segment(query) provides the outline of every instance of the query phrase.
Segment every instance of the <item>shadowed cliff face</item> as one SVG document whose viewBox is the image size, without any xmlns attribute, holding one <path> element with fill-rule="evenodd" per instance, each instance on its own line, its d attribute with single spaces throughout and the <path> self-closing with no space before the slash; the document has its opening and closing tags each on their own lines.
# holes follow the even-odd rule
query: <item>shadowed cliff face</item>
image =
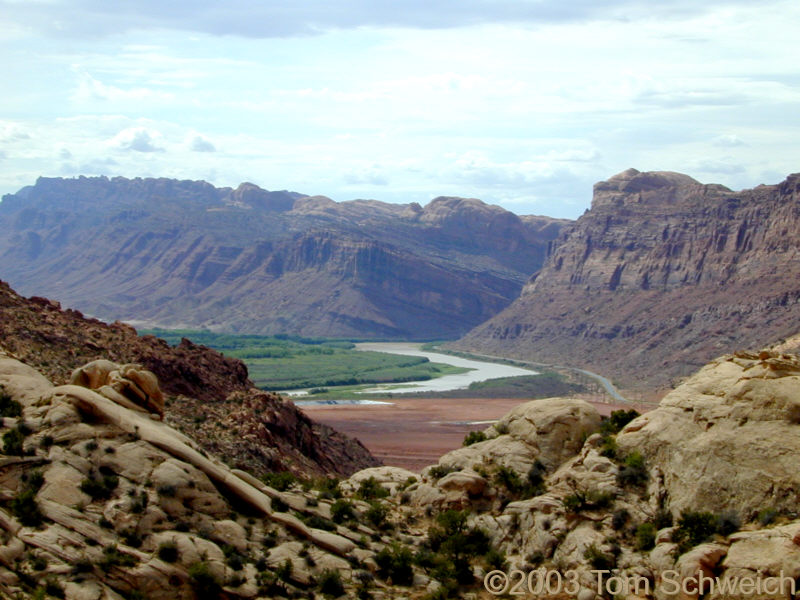
<svg viewBox="0 0 800 600">
<path fill-rule="evenodd" d="M 545 266 L 526 285 L 520 298 L 501 314 L 468 334 L 458 346 L 503 353 L 544 361 L 558 361 L 597 369 L 632 387 L 666 386 L 720 353 L 742 347 L 763 346 L 800 331 L 800 175 L 792 175 L 782 183 L 734 193 L 720 185 L 703 185 L 684 175 L 663 172 L 643 173 L 631 169 L 595 186 L 592 208 L 551 243 Z"/>
<path fill-rule="evenodd" d="M 413 338 L 456 337 L 495 314 L 515 299 L 528 277 L 542 265 L 547 245 L 567 221 L 538 217 L 521 217 L 474 199 L 438 198 L 424 207 L 417 204 L 397 205 L 365 200 L 337 203 L 325 197 L 307 197 L 287 192 L 268 192 L 251 184 L 219 189 L 206 183 L 160 179 L 82 178 L 71 180 L 43 179 L 0 202 L 0 257 L 3 276 L 24 293 L 47 296 L 100 317 L 252 333 L 291 333 L 309 335 Z"/>
</svg>

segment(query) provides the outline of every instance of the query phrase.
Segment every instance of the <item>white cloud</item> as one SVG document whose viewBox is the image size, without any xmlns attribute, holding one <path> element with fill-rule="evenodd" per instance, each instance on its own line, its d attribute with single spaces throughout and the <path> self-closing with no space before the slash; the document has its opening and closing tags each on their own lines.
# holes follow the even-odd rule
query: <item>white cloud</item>
<svg viewBox="0 0 800 600">
<path fill-rule="evenodd" d="M 109 141 L 109 145 L 114 148 L 125 151 L 133 151 L 146 153 L 155 152 L 163 152 L 164 148 L 157 145 L 157 140 L 163 137 L 159 131 L 151 131 L 142 127 L 133 127 L 122 130 Z"/>
<path fill-rule="evenodd" d="M 191 151 L 196 152 L 216 152 L 216 148 L 212 142 L 203 136 L 198 134 L 193 134 L 188 141 L 188 146 Z"/>
</svg>

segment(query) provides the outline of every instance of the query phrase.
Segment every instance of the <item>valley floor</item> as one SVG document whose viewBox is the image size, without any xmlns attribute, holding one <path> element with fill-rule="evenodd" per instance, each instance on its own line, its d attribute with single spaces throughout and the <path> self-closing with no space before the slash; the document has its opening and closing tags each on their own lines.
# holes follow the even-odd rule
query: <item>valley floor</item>
<svg viewBox="0 0 800 600">
<path fill-rule="evenodd" d="M 394 398 L 393 404 L 375 405 L 302 406 L 302 410 L 312 418 L 358 439 L 379 459 L 387 465 L 401 467 L 417 472 L 425 467 L 436 463 L 441 455 L 461 446 L 467 431 L 482 430 L 524 401 L 518 398 L 504 399 L 470 398 L 436 399 L 413 398 L 405 399 Z M 596 396 L 586 398 L 604 415 L 608 415 L 613 410 L 635 408 L 640 412 L 650 409 L 641 405 L 621 405 L 598 402 Z"/>
</svg>

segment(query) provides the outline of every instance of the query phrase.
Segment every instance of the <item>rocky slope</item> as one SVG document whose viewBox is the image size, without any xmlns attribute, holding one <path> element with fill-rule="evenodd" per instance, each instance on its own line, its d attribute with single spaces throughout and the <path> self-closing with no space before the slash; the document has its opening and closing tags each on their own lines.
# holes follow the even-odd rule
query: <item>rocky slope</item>
<svg viewBox="0 0 800 600">
<path fill-rule="evenodd" d="M 68 385 L 55 386 L 35 370 L 4 353 L 0 354 L 0 409 L 3 431 L 0 464 L 0 593 L 9 597 L 114 600 L 127 597 L 163 599 L 322 597 L 437 600 L 460 597 L 487 598 L 504 594 L 538 568 L 551 590 L 531 576 L 532 595 L 552 600 L 609 598 L 671 600 L 696 598 L 699 576 L 708 578 L 702 598 L 794 598 L 800 573 L 800 522 L 797 510 L 800 361 L 797 356 L 767 351 L 729 355 L 714 361 L 664 398 L 659 408 L 642 416 L 620 412 L 604 421 L 586 401 L 561 397 L 525 403 L 418 475 L 393 467 L 368 468 L 339 483 L 329 480 L 300 485 L 290 479 L 261 479 L 227 466 L 160 420 L 162 394 L 155 376 L 141 369 L 100 360 L 73 371 Z"/>
<path fill-rule="evenodd" d="M 44 295 L 108 320 L 119 319 L 251 333 L 288 333 L 316 336 L 399 338 L 457 337 L 506 307 L 518 294 L 527 277 L 541 266 L 548 243 L 566 222 L 540 217 L 521 217 L 474 199 L 438 198 L 424 207 L 417 204 L 396 205 L 364 200 L 337 203 L 323 197 L 307 197 L 286 192 L 268 192 L 251 184 L 219 189 L 206 183 L 163 179 L 83 178 L 73 179 L 41 179 L 0 202 L 0 275 L 25 294 Z"/>
<path fill-rule="evenodd" d="M 800 332 L 800 175 L 791 175 L 782 183 L 734 193 L 720 185 L 703 185 L 683 174 L 659 172 L 643 173 L 631 169 L 595 186 L 592 208 L 553 241 L 543 268 L 531 278 L 518 300 L 496 317 L 469 333 L 457 346 L 478 351 L 592 368 L 630 387 L 667 387 L 720 353 L 734 348 L 761 347 Z"/>
<path fill-rule="evenodd" d="M 254 388 L 247 376 L 247 368 L 241 361 L 225 357 L 217 352 L 186 340 L 174 348 L 154 336 L 138 336 L 132 327 L 120 323 L 106 324 L 95 319 L 88 319 L 75 310 L 62 310 L 57 303 L 38 297 L 27 299 L 15 293 L 7 284 L 0 282 L 0 345 L 19 359 L 40 370 L 56 383 L 66 383 L 74 369 L 96 359 L 139 364 L 159 377 L 167 397 L 166 420 L 191 436 L 205 449 L 224 457 L 233 466 L 245 466 L 256 474 L 287 469 L 300 473 L 335 474 L 343 475 L 378 463 L 360 443 L 309 419 L 292 404 L 275 395 L 262 392 Z"/>
</svg>

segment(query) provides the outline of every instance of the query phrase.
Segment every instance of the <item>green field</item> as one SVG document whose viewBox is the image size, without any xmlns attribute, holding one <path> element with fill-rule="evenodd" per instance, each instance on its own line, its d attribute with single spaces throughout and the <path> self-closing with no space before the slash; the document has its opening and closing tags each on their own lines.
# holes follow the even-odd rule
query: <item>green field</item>
<svg viewBox="0 0 800 600">
<path fill-rule="evenodd" d="M 174 345 L 179 343 L 182 337 L 218 350 L 228 356 L 239 358 L 247 364 L 251 380 L 262 390 L 282 390 L 365 384 L 396 383 L 418 380 L 425 380 L 448 374 L 463 373 L 466 369 L 438 363 L 432 363 L 426 358 L 356 350 L 352 342 L 340 340 L 316 339 L 287 336 L 270 336 L 219 334 L 206 331 L 151 329 L 139 333 L 155 335 Z"/>
</svg>

